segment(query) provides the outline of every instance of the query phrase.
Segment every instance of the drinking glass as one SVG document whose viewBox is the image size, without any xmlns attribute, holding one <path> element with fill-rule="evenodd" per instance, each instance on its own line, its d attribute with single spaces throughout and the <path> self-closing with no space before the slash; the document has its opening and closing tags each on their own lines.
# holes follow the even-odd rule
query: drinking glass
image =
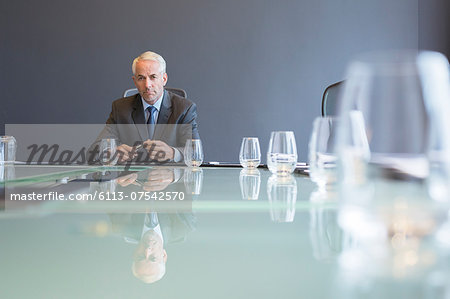
<svg viewBox="0 0 450 299">
<path fill-rule="evenodd" d="M 117 151 L 116 153 L 117 144 L 116 140 L 112 138 L 106 138 L 101 140 L 100 145 L 100 163 L 106 166 L 112 166 L 117 164 L 118 158 Z"/>
<path fill-rule="evenodd" d="M 190 167 L 199 167 L 202 163 L 204 158 L 203 153 L 202 144 L 200 139 L 188 139 L 186 142 L 184 150 L 184 156 L 185 164 Z"/>
<path fill-rule="evenodd" d="M 14 163 L 15 161 L 15 157 L 16 153 L 17 145 L 15 138 L 12 136 L 0 136 L 0 163 Z"/>
<path fill-rule="evenodd" d="M 297 151 L 295 137 L 293 131 L 277 131 L 271 133 L 267 155 L 267 162 L 269 170 L 273 173 L 279 175 L 287 175 L 291 174 L 294 170 L 296 166 L 297 162 Z"/>
<path fill-rule="evenodd" d="M 240 164 L 245 168 L 255 168 L 259 166 L 261 159 L 261 155 L 259 142 L 258 138 L 252 137 L 244 137 L 242 141 L 239 158 Z"/>
<path fill-rule="evenodd" d="M 450 102 L 448 61 L 442 54 L 434 52 L 394 51 L 363 55 L 352 63 L 349 68 L 341 99 L 341 123 L 338 134 L 337 147 L 340 164 L 340 197 L 343 204 L 340 210 L 339 221 L 343 228 L 365 236 L 371 233 L 375 236 L 393 238 L 399 234 L 418 237 L 432 233 L 445 218 L 448 210 L 449 191 L 448 186 L 449 173 L 450 141 Z"/>
<path fill-rule="evenodd" d="M 261 180 L 259 170 L 255 168 L 245 168 L 241 170 L 239 179 L 241 191 L 242 198 L 245 200 L 257 200 L 259 196 Z"/>
<path fill-rule="evenodd" d="M 337 180 L 337 171 L 336 167 L 337 161 L 337 156 L 335 152 L 335 141 L 338 122 L 338 119 L 333 117 L 319 117 L 314 120 L 312 133 L 309 144 L 309 167 L 311 180 L 317 184 L 320 189 L 325 189 L 333 185 Z"/>
</svg>

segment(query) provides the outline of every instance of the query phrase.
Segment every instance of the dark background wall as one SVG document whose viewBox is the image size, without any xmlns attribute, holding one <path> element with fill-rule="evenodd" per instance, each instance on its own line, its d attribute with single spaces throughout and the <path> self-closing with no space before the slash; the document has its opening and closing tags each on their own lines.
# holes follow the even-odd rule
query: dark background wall
<svg viewBox="0 0 450 299">
<path fill-rule="evenodd" d="M 450 55 L 450 1 L 446 0 L 419 0 L 419 48 L 424 49 L 438 51 L 444 53 L 449 59 Z"/>
<path fill-rule="evenodd" d="M 448 23 L 442 24 L 448 11 L 448 3 L 444 0 L 386 0 L 370 1 L 348 0 L 289 0 L 269 1 L 251 0 L 209 1 L 205 0 L 125 1 L 115 0 L 107 1 L 51 0 L 33 1 L 2 1 L 0 9 L 1 40 L 0 49 L 0 78 L 1 96 L 0 125 L 19 123 L 104 123 L 109 113 L 112 100 L 119 98 L 124 90 L 133 86 L 130 67 L 132 59 L 142 52 L 149 49 L 162 54 L 168 62 L 169 86 L 185 88 L 190 98 L 198 104 L 200 131 L 204 144 L 207 161 L 237 161 L 242 136 L 259 136 L 264 157 L 270 133 L 273 130 L 293 130 L 296 136 L 300 160 L 307 160 L 307 146 L 313 118 L 320 114 L 321 95 L 326 86 L 344 78 L 346 63 L 359 52 L 395 48 L 429 48 L 449 52 Z"/>
</svg>

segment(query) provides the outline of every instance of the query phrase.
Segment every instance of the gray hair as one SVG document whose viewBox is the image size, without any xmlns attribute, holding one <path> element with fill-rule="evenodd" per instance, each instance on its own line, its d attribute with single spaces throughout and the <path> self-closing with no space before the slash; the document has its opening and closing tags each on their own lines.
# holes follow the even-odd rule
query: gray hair
<svg viewBox="0 0 450 299">
<path fill-rule="evenodd" d="M 161 73 L 165 73 L 166 71 L 166 63 L 163 57 L 160 55 L 154 52 L 148 51 L 146 51 L 134 59 L 132 65 L 132 71 L 134 76 L 135 74 L 136 68 L 136 64 L 137 62 L 142 60 L 149 61 L 155 61 L 159 63 L 159 69 Z"/>
<path fill-rule="evenodd" d="M 135 262 L 133 262 L 132 267 L 132 272 L 135 277 L 139 279 L 145 283 L 153 283 L 160 280 L 165 274 L 166 270 L 165 263 L 163 262 L 157 264 L 156 267 L 156 273 L 148 275 L 144 275 L 137 273 L 136 268 Z"/>
</svg>

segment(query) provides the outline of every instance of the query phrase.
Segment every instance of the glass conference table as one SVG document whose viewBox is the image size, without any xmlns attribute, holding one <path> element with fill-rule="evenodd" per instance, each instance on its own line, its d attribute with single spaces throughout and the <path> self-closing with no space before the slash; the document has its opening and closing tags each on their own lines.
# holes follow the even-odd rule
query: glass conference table
<svg viewBox="0 0 450 299">
<path fill-rule="evenodd" d="M 0 220 L 1 283 L 1 298 L 326 298 L 444 298 L 450 294 L 447 249 L 428 244 L 417 256 L 410 252 L 386 262 L 366 257 L 358 241 L 343 232 L 337 224 L 338 206 L 335 193 L 318 191 L 307 175 L 296 174 L 286 177 L 275 177 L 266 169 L 248 171 L 235 167 L 207 167 L 199 169 L 180 167 L 109 167 L 18 165 L 3 167 L 0 186 L 2 193 Z"/>
</svg>

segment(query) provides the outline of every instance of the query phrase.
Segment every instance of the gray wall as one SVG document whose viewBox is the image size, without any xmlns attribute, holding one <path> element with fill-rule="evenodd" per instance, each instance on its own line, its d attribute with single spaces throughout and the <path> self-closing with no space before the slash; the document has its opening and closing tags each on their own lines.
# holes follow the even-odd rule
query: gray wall
<svg viewBox="0 0 450 299">
<path fill-rule="evenodd" d="M 200 133 L 204 142 L 206 160 L 237 161 L 242 136 L 259 136 L 264 155 L 271 130 L 295 130 L 300 160 L 307 160 L 307 144 L 313 118 L 319 115 L 322 92 L 326 86 L 343 78 L 348 61 L 358 52 L 391 48 L 417 48 L 419 44 L 419 0 L 303 0 L 289 1 L 231 0 L 227 1 L 185 0 L 151 1 L 147 0 L 111 1 L 50 0 L 34 1 L 2 1 L 0 9 L 1 41 L 0 45 L 1 127 L 6 123 L 104 123 L 109 113 L 111 102 L 122 94 L 123 90 L 132 86 L 130 65 L 133 58 L 143 51 L 149 49 L 161 53 L 168 62 L 169 86 L 187 89 L 190 98 L 198 104 Z M 422 20 L 433 20 L 433 16 L 421 14 Z M 443 33 L 433 27 L 438 35 Z"/>
</svg>

